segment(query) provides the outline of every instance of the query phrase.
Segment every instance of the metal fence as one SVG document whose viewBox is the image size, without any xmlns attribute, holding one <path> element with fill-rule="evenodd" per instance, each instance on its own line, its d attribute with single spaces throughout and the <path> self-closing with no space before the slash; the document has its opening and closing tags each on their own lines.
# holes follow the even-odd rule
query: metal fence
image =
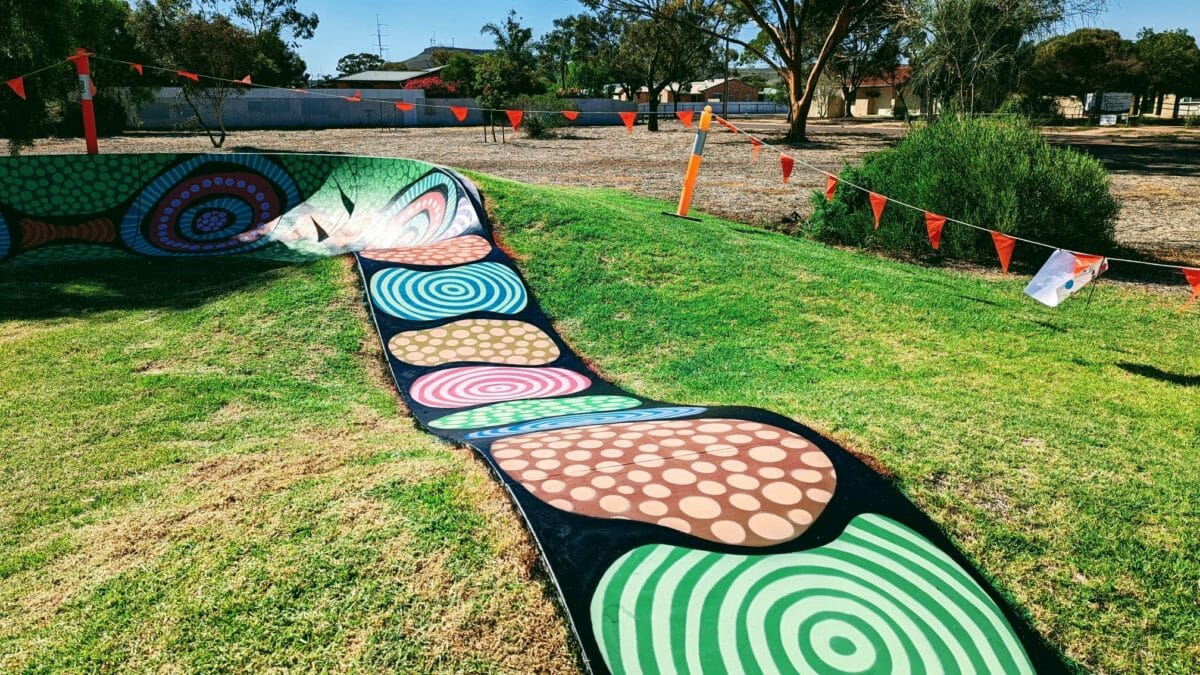
<svg viewBox="0 0 1200 675">
<path fill-rule="evenodd" d="M 725 116 L 788 114 L 788 106 L 767 101 L 753 102 L 729 102 L 724 104 L 727 108 L 727 113 L 722 113 L 722 103 L 718 101 L 712 102 L 695 102 L 660 104 L 657 112 L 659 117 L 672 117 L 676 111 L 702 111 L 705 106 L 712 106 L 715 113 Z M 650 112 L 650 105 L 643 103 L 638 105 L 639 116 L 647 116 Z"/>
<path fill-rule="evenodd" d="M 224 126 L 228 129 L 305 129 L 371 127 L 427 127 L 483 124 L 484 118 L 477 101 L 472 98 L 448 99 L 425 99 L 424 90 L 362 89 L 364 101 L 350 104 L 339 97 L 353 95 L 351 90 L 319 90 L 322 96 L 290 91 L 261 89 L 248 91 L 228 98 L 223 107 Z M 156 92 L 153 101 L 141 109 L 137 116 L 141 128 L 149 130 L 181 130 L 196 126 L 196 114 L 185 102 L 179 88 L 163 88 Z M 576 125 L 621 125 L 622 121 L 616 112 L 633 110 L 632 104 L 610 99 L 572 99 L 580 111 L 591 113 L 613 113 L 583 115 Z M 470 108 L 467 118 L 460 124 L 447 106 L 461 106 Z M 414 110 L 399 111 L 394 104 L 397 100 L 415 104 Z M 213 124 L 211 110 L 201 110 L 205 122 Z"/>
</svg>

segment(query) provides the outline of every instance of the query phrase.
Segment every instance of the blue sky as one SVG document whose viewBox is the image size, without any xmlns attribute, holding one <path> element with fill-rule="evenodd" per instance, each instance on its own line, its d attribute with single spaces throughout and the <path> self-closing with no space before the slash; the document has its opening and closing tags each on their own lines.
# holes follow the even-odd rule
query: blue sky
<svg viewBox="0 0 1200 675">
<path fill-rule="evenodd" d="M 300 5 L 306 11 L 319 13 L 321 21 L 315 38 L 301 46 L 311 74 L 334 74 L 338 58 L 350 52 L 376 52 L 376 14 L 384 25 L 386 53 L 390 60 L 400 60 L 418 53 L 436 39 L 437 43 L 477 48 L 491 47 L 490 40 L 479 33 L 480 26 L 490 21 L 500 22 L 509 8 L 515 9 L 538 35 L 549 29 L 553 19 L 582 11 L 582 6 L 575 0 L 507 0 L 482 2 L 471 0 L 412 1 L 380 0 L 301 0 Z M 1065 26 L 1066 31 L 1085 25 L 1111 28 L 1131 39 L 1143 25 L 1159 30 L 1183 27 L 1194 35 L 1200 35 L 1200 9 L 1198 0 L 1109 0 L 1109 11 L 1087 22 Z"/>
</svg>

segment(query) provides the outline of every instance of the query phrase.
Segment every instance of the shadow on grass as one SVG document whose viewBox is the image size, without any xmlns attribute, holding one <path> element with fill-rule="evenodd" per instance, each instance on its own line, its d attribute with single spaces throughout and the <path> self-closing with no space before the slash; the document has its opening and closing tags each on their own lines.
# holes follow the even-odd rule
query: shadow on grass
<svg viewBox="0 0 1200 675">
<path fill-rule="evenodd" d="M 114 310 L 155 308 L 168 309 L 186 309 L 201 306 L 215 299 L 261 283 L 281 268 L 291 267 L 290 263 L 234 258 L 212 258 L 200 260 L 144 260 L 140 259 L 47 266 L 0 267 L 0 319 L 47 319 Z"/>
<path fill-rule="evenodd" d="M 1200 387 L 1200 374 L 1191 375 L 1169 372 L 1150 365 L 1122 362 L 1115 364 L 1121 369 L 1132 374 L 1164 382 L 1180 385 L 1186 387 Z"/>
</svg>

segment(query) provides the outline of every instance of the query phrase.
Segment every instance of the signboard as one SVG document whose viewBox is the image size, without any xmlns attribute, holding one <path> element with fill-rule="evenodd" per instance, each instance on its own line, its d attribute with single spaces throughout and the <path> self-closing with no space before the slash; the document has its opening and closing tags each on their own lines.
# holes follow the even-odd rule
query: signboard
<svg viewBox="0 0 1200 675">
<path fill-rule="evenodd" d="M 1115 126 L 1117 123 L 1117 115 L 1113 114 L 1106 114 L 1100 116 L 1099 122 L 1100 126 Z"/>
<path fill-rule="evenodd" d="M 1085 111 L 1092 114 L 1121 113 L 1127 112 L 1131 109 L 1133 93 L 1123 92 L 1104 92 L 1102 93 L 1089 93 L 1086 98 L 1085 105 Z"/>
</svg>

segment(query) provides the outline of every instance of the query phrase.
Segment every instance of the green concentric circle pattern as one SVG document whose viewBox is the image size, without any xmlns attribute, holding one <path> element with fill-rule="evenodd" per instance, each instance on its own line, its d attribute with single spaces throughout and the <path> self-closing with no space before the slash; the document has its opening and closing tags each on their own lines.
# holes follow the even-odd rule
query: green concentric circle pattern
<svg viewBox="0 0 1200 675">
<path fill-rule="evenodd" d="M 616 673 L 1033 673 L 1033 666 L 1003 614 L 982 588 L 943 552 L 909 528 L 878 514 L 856 516 L 837 540 L 809 551 L 765 556 L 728 555 L 665 545 L 642 546 L 619 558 L 604 575 L 591 602 L 593 631 L 609 668 Z"/>
</svg>

